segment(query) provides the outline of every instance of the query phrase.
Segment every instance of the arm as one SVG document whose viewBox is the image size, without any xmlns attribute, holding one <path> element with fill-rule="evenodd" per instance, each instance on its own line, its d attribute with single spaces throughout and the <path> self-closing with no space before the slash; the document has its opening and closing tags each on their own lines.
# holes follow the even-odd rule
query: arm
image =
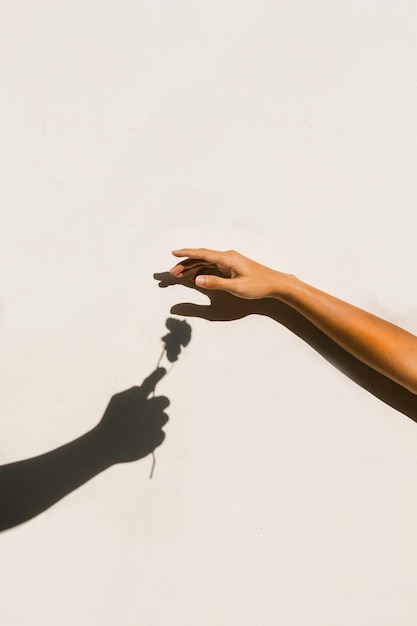
<svg viewBox="0 0 417 626">
<path fill-rule="evenodd" d="M 352 355 L 413 393 L 417 394 L 417 337 L 401 328 L 372 314 L 321 291 L 301 281 L 294 276 L 270 269 L 251 260 L 234 251 L 220 252 L 203 249 L 182 249 L 172 252 L 177 257 L 188 257 L 169 271 L 174 276 L 194 280 L 195 284 L 206 289 L 223 290 L 239 297 L 248 299 L 273 298 L 285 303 L 301 314 L 323 332 Z"/>
<path fill-rule="evenodd" d="M 162 367 L 154 371 L 143 383 L 141 387 L 135 387 L 113 396 L 100 422 L 90 431 L 78 438 L 56 449 L 39 456 L 0 467 L 0 531 L 13 527 L 34 517 L 112 465 L 138 460 L 150 454 L 164 439 L 163 427 L 169 419 L 164 411 L 170 402 L 164 397 L 148 397 L 154 389 L 156 384 L 166 372 Z"/>
<path fill-rule="evenodd" d="M 97 447 L 97 439 L 95 429 L 63 446 L 42 455 L 0 467 L 0 532 L 31 519 L 110 466 L 111 461 L 101 446 Z"/>
</svg>

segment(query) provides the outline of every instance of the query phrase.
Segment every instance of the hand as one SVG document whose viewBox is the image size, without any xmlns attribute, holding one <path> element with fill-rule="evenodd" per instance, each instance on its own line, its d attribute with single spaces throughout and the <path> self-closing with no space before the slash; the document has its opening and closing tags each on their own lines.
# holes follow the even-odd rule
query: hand
<svg viewBox="0 0 417 626">
<path fill-rule="evenodd" d="M 163 412 L 169 406 L 169 400 L 165 397 L 149 397 L 158 382 L 166 373 L 165 368 L 158 368 L 143 382 L 141 387 L 136 386 L 117 394 L 112 397 L 102 419 L 96 428 L 102 446 L 110 456 L 112 463 L 128 462 L 137 460 L 149 454 L 162 443 L 165 437 L 162 427 L 168 422 L 168 416 Z"/>
<path fill-rule="evenodd" d="M 206 289 L 226 291 L 237 297 L 249 299 L 257 299 L 277 296 L 284 285 L 287 275 L 273 270 L 254 261 L 234 251 L 219 252 L 202 248 L 198 249 L 189 248 L 172 251 L 175 257 L 189 257 L 174 266 L 169 273 L 178 278 L 185 278 Z"/>
<path fill-rule="evenodd" d="M 210 305 L 202 305 L 191 303 L 181 303 L 174 305 L 171 309 L 169 313 L 185 317 L 196 317 L 205 319 L 211 321 L 228 321 L 240 319 L 251 314 L 261 313 L 261 304 L 265 303 L 265 300 L 248 300 L 237 297 L 225 291 L 219 291 L 215 290 L 211 291 L 198 287 L 195 282 L 184 277 L 178 278 L 168 272 L 154 273 L 154 278 L 159 281 L 159 287 L 164 288 L 174 285 L 181 285 L 195 290 L 207 296 L 210 301 Z M 209 268 L 205 271 L 210 271 Z"/>
</svg>

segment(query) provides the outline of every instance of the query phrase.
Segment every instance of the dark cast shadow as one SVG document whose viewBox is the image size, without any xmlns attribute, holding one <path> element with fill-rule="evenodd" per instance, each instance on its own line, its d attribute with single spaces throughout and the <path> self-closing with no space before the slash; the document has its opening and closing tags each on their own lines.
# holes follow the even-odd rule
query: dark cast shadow
<svg viewBox="0 0 417 626">
<path fill-rule="evenodd" d="M 365 364 L 350 354 L 300 314 L 289 306 L 274 299 L 249 300 L 238 298 L 224 291 L 206 290 L 197 286 L 189 280 L 184 278 L 177 278 L 166 272 L 154 274 L 154 278 L 158 281 L 160 287 L 164 288 L 174 285 L 181 285 L 198 291 L 208 297 L 210 304 L 206 305 L 199 305 L 192 303 L 182 303 L 174 305 L 170 313 L 188 317 L 197 317 L 212 321 L 228 321 L 241 319 L 249 315 L 260 315 L 268 317 L 285 327 L 309 345 L 319 354 L 351 380 L 385 403 L 411 419 L 417 423 L 417 396 Z M 205 268 L 205 274 L 210 272 Z"/>
<path fill-rule="evenodd" d="M 135 461 L 143 458 L 151 453 L 163 442 L 165 435 L 162 429 L 168 420 L 165 410 L 169 404 L 168 397 L 151 397 L 156 385 L 166 373 L 165 368 L 157 368 L 140 386 L 136 386 L 115 395 L 111 399 L 100 422 L 90 431 L 73 441 L 39 456 L 6 465 L 0 467 L 0 531 L 4 531 L 29 520 L 42 512 L 101 472 L 115 464 Z"/>
<path fill-rule="evenodd" d="M 30 520 L 101 472 L 116 464 L 136 461 L 152 453 L 163 442 L 165 435 L 162 429 L 169 419 L 164 410 L 169 406 L 169 399 L 163 396 L 155 397 L 155 387 L 168 371 L 159 365 L 164 354 L 171 365 L 177 361 L 183 347 L 187 346 L 191 339 L 191 327 L 186 321 L 168 317 L 165 324 L 169 332 L 162 337 L 163 350 L 156 369 L 144 380 L 141 386 L 135 386 L 112 397 L 100 422 L 90 431 L 73 441 L 39 456 L 6 465 L 0 467 L 0 532 Z"/>
</svg>

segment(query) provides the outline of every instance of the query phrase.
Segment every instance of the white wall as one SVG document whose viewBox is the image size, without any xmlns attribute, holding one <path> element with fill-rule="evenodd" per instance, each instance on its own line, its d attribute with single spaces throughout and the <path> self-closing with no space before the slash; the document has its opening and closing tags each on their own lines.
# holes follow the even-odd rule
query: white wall
<svg viewBox="0 0 417 626">
<path fill-rule="evenodd" d="M 171 305 L 186 300 L 204 303 L 204 297 L 180 287 L 159 290 L 151 274 L 171 267 L 170 249 L 182 246 L 231 247 L 368 309 L 417 333 L 416 246 L 417 34 L 416 3 L 367 0 L 213 0 L 203 3 L 189 0 L 18 0 L 2 3 L 0 24 L 1 136 L 0 298 L 2 303 L 0 364 L 1 465 L 35 456 L 81 436 L 99 421 L 111 395 L 143 380 L 155 366 Z M 416 622 L 417 544 L 417 424 L 349 378 L 361 378 L 336 360 L 336 367 L 303 340 L 272 320 L 255 316 L 226 324 L 191 318 L 193 340 L 156 391 L 170 398 L 167 438 L 158 451 L 154 478 L 149 480 L 151 458 L 109 468 L 32 520 L 1 533 L 1 623 L 10 626 L 262 625 L 316 626 L 414 626 Z M 416 415 L 415 401 L 396 399 Z"/>
</svg>

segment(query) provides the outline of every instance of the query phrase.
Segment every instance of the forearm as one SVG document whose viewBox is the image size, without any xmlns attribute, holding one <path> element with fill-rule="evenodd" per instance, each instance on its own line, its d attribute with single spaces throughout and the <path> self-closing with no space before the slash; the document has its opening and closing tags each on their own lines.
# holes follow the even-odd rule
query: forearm
<svg viewBox="0 0 417 626">
<path fill-rule="evenodd" d="M 48 453 L 29 459 L 0 467 L 0 530 L 4 530 L 28 520 L 37 515 L 105 469 L 111 464 L 106 453 L 101 445 L 95 428 L 78 439 Z"/>
<path fill-rule="evenodd" d="M 239 298 L 252 299 L 275 298 L 290 306 L 348 352 L 364 363 L 417 395 L 417 337 L 399 327 L 308 285 L 300 281 L 296 277 L 273 270 L 256 262 L 234 251 L 219 252 L 202 248 L 184 248 L 172 252 L 177 257 L 187 256 L 185 260 L 178 263 L 170 270 L 171 274 L 179 278 L 191 278 L 199 288 L 226 291 Z"/>
<path fill-rule="evenodd" d="M 277 272 L 277 281 L 271 288 L 271 296 L 284 302 L 300 313 L 348 352 L 368 365 L 406 388 L 413 393 L 417 393 L 417 337 L 401 328 L 372 314 L 317 289 L 291 276 L 284 276 Z"/>
</svg>

